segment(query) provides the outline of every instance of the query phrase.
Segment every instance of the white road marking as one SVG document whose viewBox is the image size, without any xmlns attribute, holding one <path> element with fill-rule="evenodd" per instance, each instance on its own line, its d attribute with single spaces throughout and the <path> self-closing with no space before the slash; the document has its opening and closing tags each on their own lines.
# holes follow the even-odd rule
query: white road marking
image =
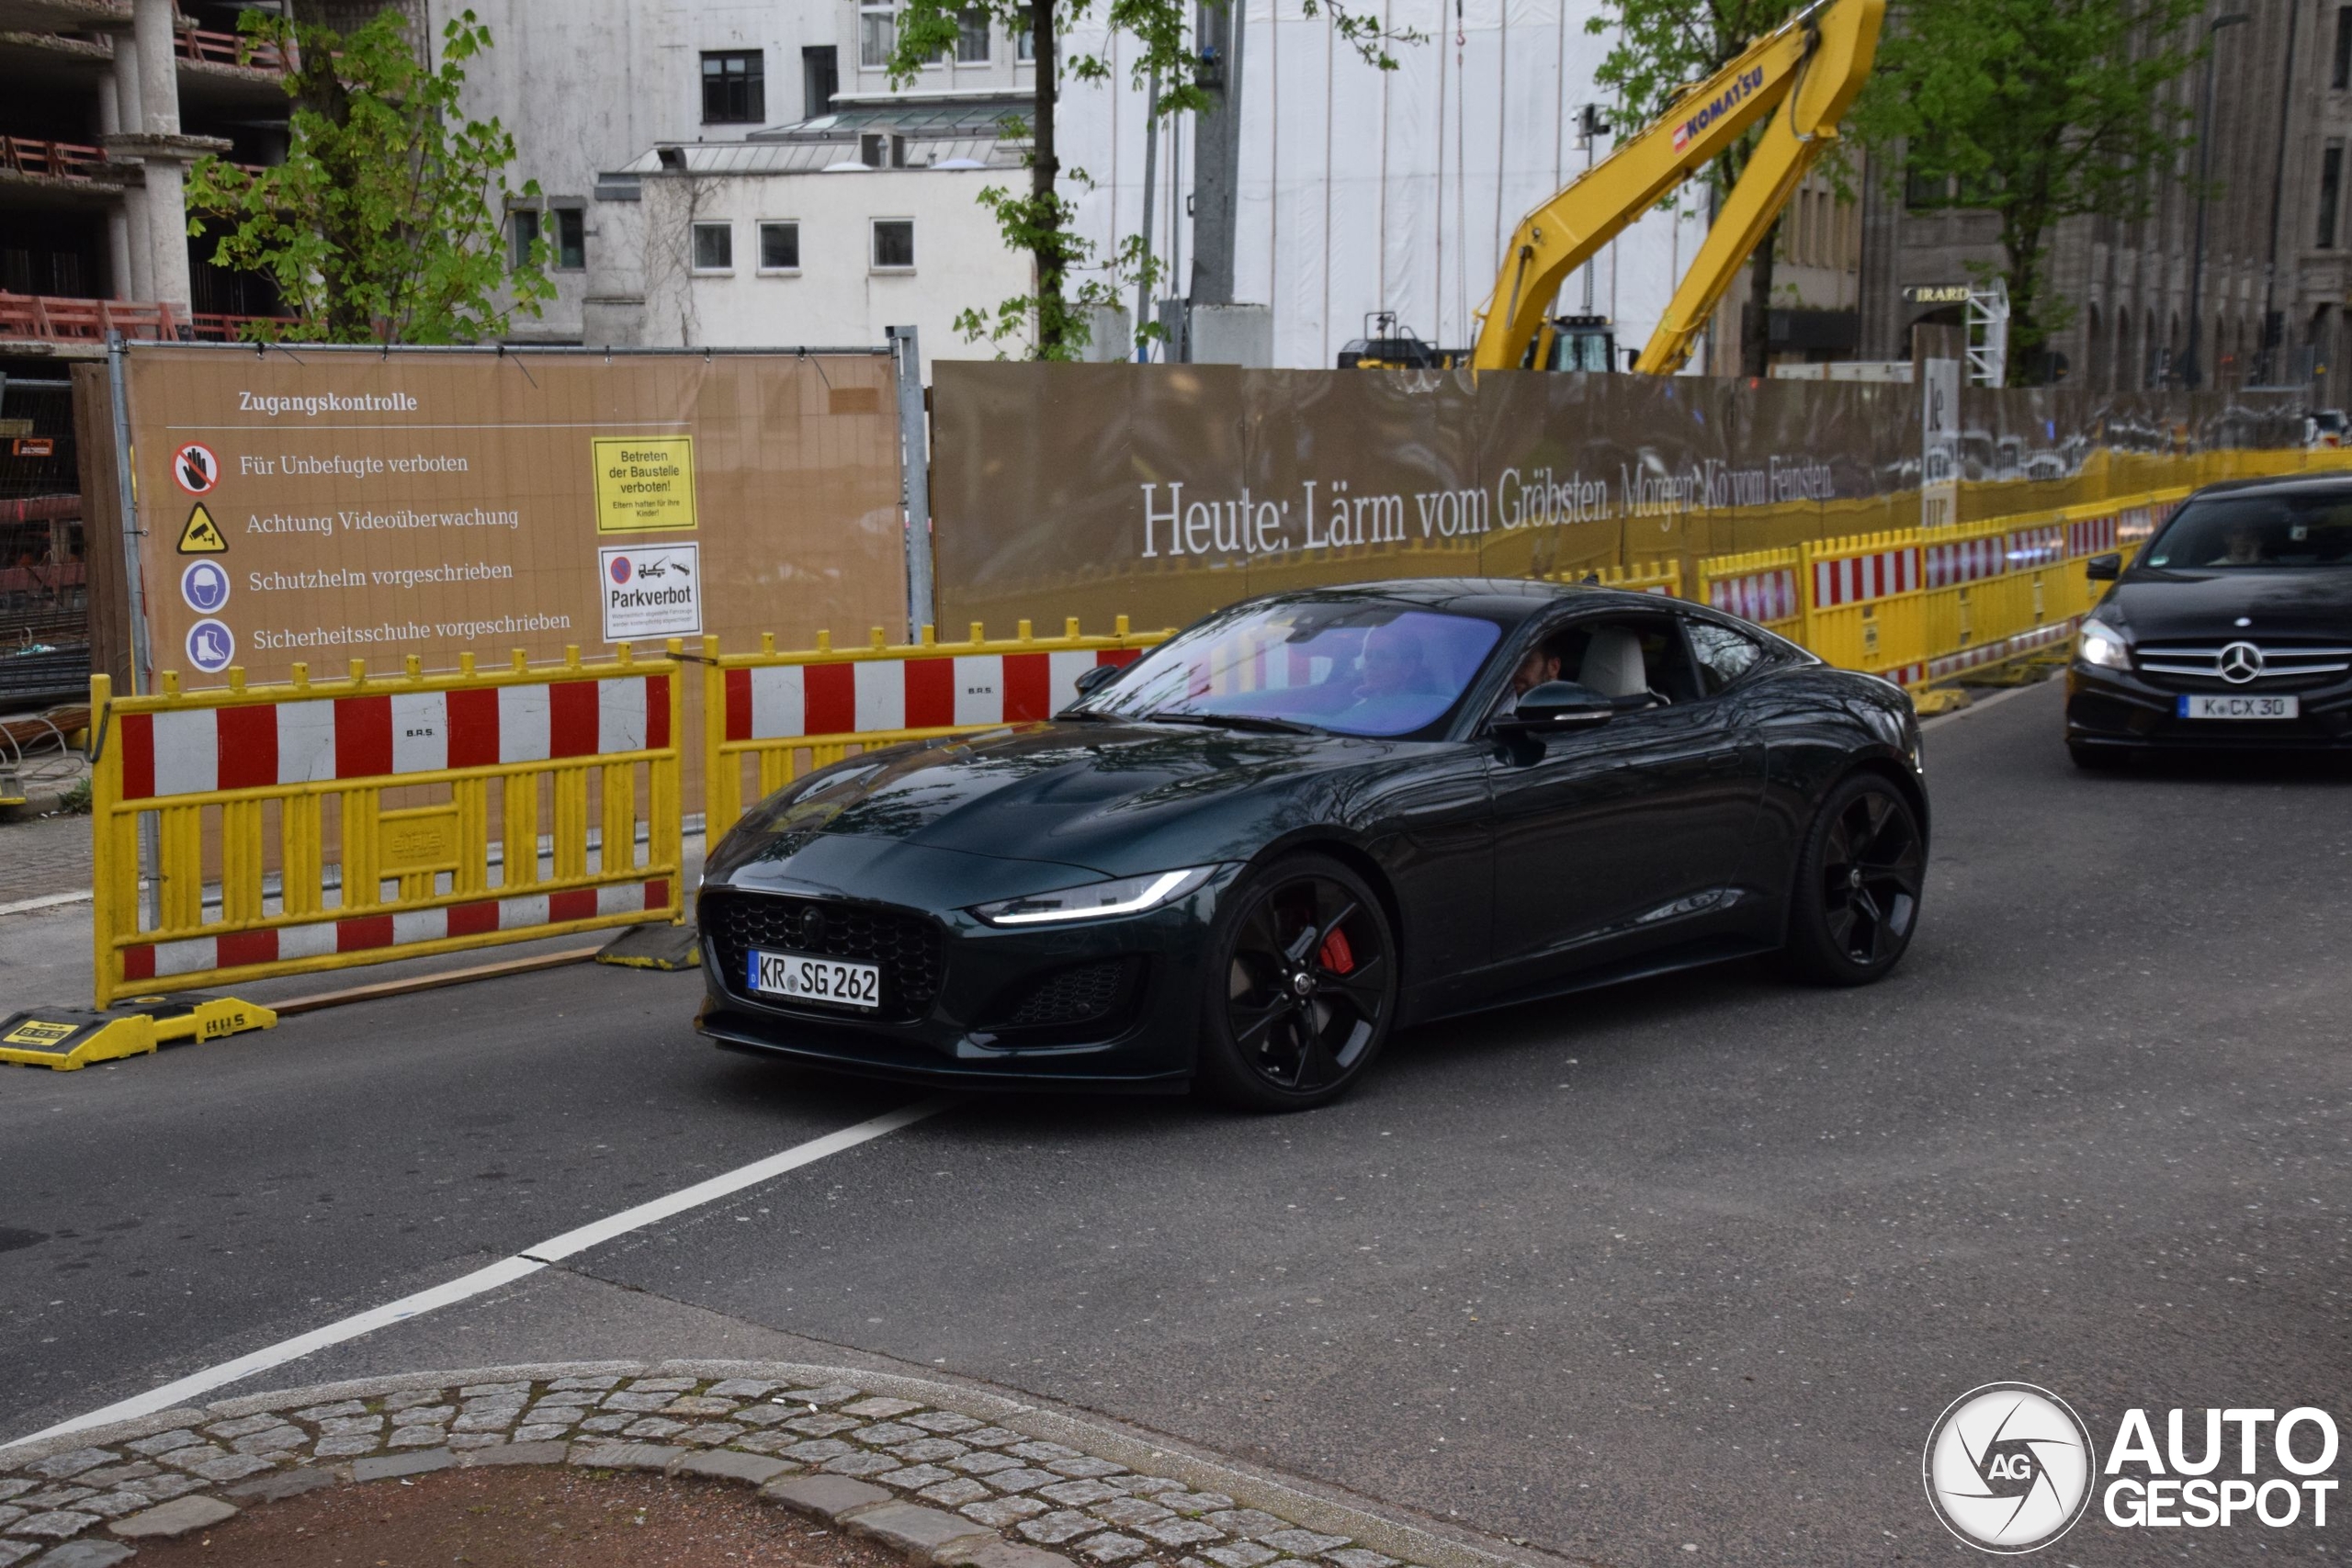
<svg viewBox="0 0 2352 1568">
<path fill-rule="evenodd" d="M 594 1247 L 898 1131 L 944 1110 L 950 1101 L 935 1098 L 911 1104 L 803 1144 L 559 1235 L 457 1279 L 198 1371 L 135 1396 L 70 1419 L 0 1447 L 0 1453 L 17 1446 L 152 1415 L 201 1394 L 312 1353 L 497 1289 Z"/>
<path fill-rule="evenodd" d="M 89 890 L 82 890 L 38 897 L 0 905 L 0 915 L 5 915 L 27 912 L 74 903 L 89 901 L 93 897 Z"/>
</svg>

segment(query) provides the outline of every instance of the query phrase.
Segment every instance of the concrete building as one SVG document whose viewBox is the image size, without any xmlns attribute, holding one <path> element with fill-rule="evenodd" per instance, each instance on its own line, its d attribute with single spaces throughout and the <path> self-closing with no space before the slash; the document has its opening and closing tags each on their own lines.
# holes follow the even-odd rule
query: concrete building
<svg viewBox="0 0 2352 1568">
<path fill-rule="evenodd" d="M 2311 386 L 2316 402 L 2341 405 L 2352 392 L 2343 344 L 2343 313 L 2352 281 L 2343 207 L 2344 148 L 2352 136 L 2352 7 L 2334 0 L 2276 0 L 2244 6 L 2212 1 L 2202 24 L 2213 39 L 2211 114 L 2204 112 L 2205 70 L 2191 69 L 2166 94 L 2210 142 L 2211 189 L 2199 197 L 2206 151 L 2194 148 L 2154 185 L 2152 215 L 2129 222 L 2083 217 L 2062 223 L 2052 243 L 2051 278 L 2073 316 L 2054 335 L 2052 371 L 2064 382 L 2102 389 L 2257 384 Z M 1965 282 L 1971 263 L 1997 263 L 2001 254 L 1994 215 L 1962 207 L 1943 182 L 1892 181 L 1882 165 L 1864 182 L 1863 357 L 1905 357 L 1917 321 L 1958 322 L 1951 309 L 1905 305 L 1905 287 Z"/>
<path fill-rule="evenodd" d="M 232 338 L 245 318 L 277 312 L 276 295 L 266 282 L 209 265 L 210 242 L 188 240 L 184 189 L 187 168 L 208 152 L 255 165 L 283 158 L 288 104 L 280 62 L 267 54 L 241 60 L 234 4 L 164 0 L 0 0 L 0 645 L 59 644 L 53 675 L 70 691 L 82 673 L 73 651 L 85 631 L 87 581 L 74 416 L 63 362 L 102 357 L 108 332 L 144 339 Z M 55 696 L 10 677 L 12 697 Z"/>
<path fill-rule="evenodd" d="M 924 361 L 974 355 L 954 328 L 959 311 L 1028 292 L 1028 258 L 1005 250 L 991 216 L 976 199 L 983 185 L 1009 175 L 969 154 L 989 147 L 952 143 L 963 155 L 934 156 L 933 145 L 917 141 L 899 164 L 858 162 L 855 142 L 806 141 L 662 148 L 636 164 L 643 265 L 636 341 L 652 344 L 865 345 L 881 344 L 889 325 L 914 325 Z"/>
<path fill-rule="evenodd" d="M 0 367 L 99 353 L 108 328 L 143 336 L 232 336 L 240 317 L 274 313 L 276 299 L 264 282 L 213 268 L 186 235 L 185 174 L 197 158 L 212 152 L 256 165 L 283 156 L 288 102 L 282 87 L 282 63 L 266 52 L 243 61 L 234 31 L 238 5 L 164 0 L 5 0 L 0 10 Z"/>
</svg>

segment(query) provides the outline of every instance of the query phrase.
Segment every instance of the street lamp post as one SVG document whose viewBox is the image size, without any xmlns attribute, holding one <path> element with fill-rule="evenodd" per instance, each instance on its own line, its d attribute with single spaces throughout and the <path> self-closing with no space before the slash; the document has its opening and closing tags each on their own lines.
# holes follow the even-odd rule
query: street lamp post
<svg viewBox="0 0 2352 1568">
<path fill-rule="evenodd" d="M 2201 343 L 2202 305 L 2201 295 L 2205 258 L 2215 85 L 2216 36 L 2222 28 L 2250 22 L 2250 14 L 2240 12 L 2218 17 L 2210 21 L 2199 130 L 2199 180 L 2188 294 L 2189 318 L 2188 342 L 2182 369 L 2183 383 L 2191 389 L 2199 386 L 2203 378 Z"/>
</svg>

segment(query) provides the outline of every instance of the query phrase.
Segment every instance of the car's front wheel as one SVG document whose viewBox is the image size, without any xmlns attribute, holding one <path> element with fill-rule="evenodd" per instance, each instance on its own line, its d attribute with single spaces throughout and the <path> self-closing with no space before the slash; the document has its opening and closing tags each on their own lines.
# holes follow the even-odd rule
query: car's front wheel
<svg viewBox="0 0 2352 1568">
<path fill-rule="evenodd" d="M 1786 955 L 1798 974 L 1822 984 L 1860 986 L 1882 978 L 1898 964 L 1916 930 L 1926 864 L 1925 844 L 1916 814 L 1900 788 L 1875 773 L 1850 776 L 1829 794 L 1807 835 L 1792 895 Z"/>
<path fill-rule="evenodd" d="M 2078 769 L 2090 772 L 2107 772 L 2119 771 L 2129 767 L 2132 760 L 2129 752 L 2121 749 L 2069 741 L 2068 750 L 2072 762 Z"/>
<path fill-rule="evenodd" d="M 1395 1009 L 1397 977 L 1393 935 L 1380 901 L 1360 876 L 1340 862 L 1320 854 L 1296 854 L 1249 874 L 1221 903 L 1211 948 L 1200 1050 L 1202 1085 L 1233 1106 L 1254 1111 L 1300 1111 L 1334 1100 L 1366 1071 L 1385 1043 Z"/>
</svg>

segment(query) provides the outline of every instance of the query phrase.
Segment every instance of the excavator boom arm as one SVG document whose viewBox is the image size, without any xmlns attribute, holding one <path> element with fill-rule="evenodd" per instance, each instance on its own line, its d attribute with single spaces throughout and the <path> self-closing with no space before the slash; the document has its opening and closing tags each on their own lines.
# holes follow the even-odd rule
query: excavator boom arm
<svg viewBox="0 0 2352 1568">
<path fill-rule="evenodd" d="M 1679 367 L 1703 321 L 1836 128 L 1868 77 L 1886 0 L 1818 0 L 1781 27 L 1754 41 L 1713 76 L 1675 100 L 1665 116 L 1623 142 L 1609 157 L 1521 220 L 1515 229 L 1479 330 L 1472 363 L 1476 369 L 1517 368 L 1523 364 L 1566 276 L 1767 116 L 1773 117 L 1635 368 L 1663 374 Z"/>
</svg>

